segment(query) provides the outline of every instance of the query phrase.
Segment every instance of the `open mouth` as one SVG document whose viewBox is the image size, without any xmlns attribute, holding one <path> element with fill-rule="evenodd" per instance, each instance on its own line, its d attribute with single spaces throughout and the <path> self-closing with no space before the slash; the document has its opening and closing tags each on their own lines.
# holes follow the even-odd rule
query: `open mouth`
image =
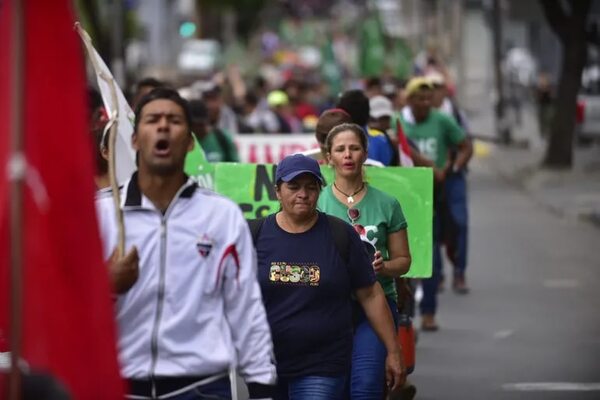
<svg viewBox="0 0 600 400">
<path fill-rule="evenodd" d="M 159 156 L 168 156 L 170 152 L 170 148 L 169 141 L 165 139 L 161 139 L 156 142 L 154 150 L 154 153 Z"/>
</svg>

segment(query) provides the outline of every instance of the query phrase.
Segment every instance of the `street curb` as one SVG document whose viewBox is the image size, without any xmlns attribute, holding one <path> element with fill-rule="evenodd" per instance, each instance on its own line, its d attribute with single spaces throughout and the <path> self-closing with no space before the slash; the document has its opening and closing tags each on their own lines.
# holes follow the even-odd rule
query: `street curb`
<svg viewBox="0 0 600 400">
<path fill-rule="evenodd" d="M 499 160 L 499 153 L 503 151 L 496 147 L 491 150 L 489 155 L 486 157 L 493 172 L 499 176 L 504 181 L 531 199 L 542 208 L 551 214 L 560 218 L 584 222 L 600 230 L 600 212 L 594 210 L 587 212 L 568 213 L 562 208 L 544 201 L 536 192 L 529 187 L 528 181 L 532 179 L 537 172 L 544 171 L 550 172 L 551 170 L 544 169 L 537 164 L 533 163 L 526 165 L 515 167 L 511 170 L 505 166 L 506 160 Z"/>
</svg>

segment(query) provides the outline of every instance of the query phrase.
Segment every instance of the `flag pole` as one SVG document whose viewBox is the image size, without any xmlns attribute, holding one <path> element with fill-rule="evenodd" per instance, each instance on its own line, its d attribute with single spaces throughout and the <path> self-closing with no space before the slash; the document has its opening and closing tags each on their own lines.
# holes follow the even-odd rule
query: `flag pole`
<svg viewBox="0 0 600 400">
<path fill-rule="evenodd" d="M 24 153 L 23 122 L 24 113 L 23 74 L 25 66 L 25 52 L 23 4 L 22 0 L 11 0 L 11 7 L 11 73 L 10 138 L 9 172 L 10 190 L 10 275 L 11 282 L 10 295 L 10 357 L 9 394 L 8 399 L 17 400 L 21 398 L 21 383 L 22 379 L 19 364 L 22 347 L 22 341 L 23 261 L 23 232 L 22 228 L 23 218 L 23 185 L 26 169 L 26 161 Z"/>
<path fill-rule="evenodd" d="M 115 80 L 111 77 L 106 75 L 98 65 L 93 55 L 91 38 L 81 26 L 79 22 L 75 22 L 75 27 L 83 42 L 92 65 L 98 76 L 107 83 L 110 89 L 110 95 L 113 106 L 113 110 L 108 110 L 110 117 L 108 124 L 109 128 L 108 135 L 108 174 L 113 197 L 118 228 L 117 249 L 117 257 L 122 258 L 125 253 L 125 237 L 124 218 L 120 203 L 120 195 L 116 173 L 116 140 L 118 131 L 119 111 Z"/>
<path fill-rule="evenodd" d="M 110 185 L 112 190 L 118 229 L 117 252 L 117 256 L 119 259 L 125 256 L 125 241 L 124 218 L 120 203 L 120 194 L 116 174 L 116 141 L 118 125 L 118 120 L 119 116 L 118 107 L 111 111 L 112 123 L 109 130 L 108 151 L 108 169 Z M 111 96 L 113 100 L 113 104 L 117 105 L 117 100 L 116 91 L 114 87 L 114 79 L 110 82 Z"/>
</svg>

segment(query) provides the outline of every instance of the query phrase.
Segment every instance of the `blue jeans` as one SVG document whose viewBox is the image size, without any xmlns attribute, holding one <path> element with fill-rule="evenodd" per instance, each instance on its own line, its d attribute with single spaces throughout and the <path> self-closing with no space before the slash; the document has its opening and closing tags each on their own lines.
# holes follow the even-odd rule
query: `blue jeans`
<svg viewBox="0 0 600 400">
<path fill-rule="evenodd" d="M 437 301 L 438 287 L 443 266 L 440 247 L 441 241 L 441 223 L 439 214 L 435 211 L 433 221 L 433 253 L 432 278 L 422 279 L 423 297 L 420 303 L 420 310 L 421 314 L 435 314 L 437 307 Z"/>
<path fill-rule="evenodd" d="M 277 392 L 273 400 L 344 400 L 344 390 L 346 386 L 347 377 L 344 375 L 342 376 L 307 376 L 292 378 L 279 378 L 277 386 Z"/>
<path fill-rule="evenodd" d="M 199 386 L 179 395 L 169 398 L 169 400 L 231 400 L 231 390 L 230 381 L 228 377 L 223 378 L 205 385 Z"/>
<path fill-rule="evenodd" d="M 467 264 L 468 224 L 467 191 L 466 172 L 460 171 L 461 172 L 451 174 L 447 176 L 445 184 L 445 190 L 447 205 L 447 209 L 453 225 L 455 238 L 452 239 L 453 244 L 449 260 L 453 263 L 455 276 L 464 276 L 465 271 Z"/>
<path fill-rule="evenodd" d="M 352 400 L 361 399 L 371 400 L 378 399 L 382 399 L 385 385 L 385 362 L 387 354 L 387 350 L 371 326 L 362 309 L 359 314 L 354 336 L 350 382 L 350 397 Z M 399 315 L 395 299 L 387 298 L 396 328 L 399 320 Z"/>
</svg>

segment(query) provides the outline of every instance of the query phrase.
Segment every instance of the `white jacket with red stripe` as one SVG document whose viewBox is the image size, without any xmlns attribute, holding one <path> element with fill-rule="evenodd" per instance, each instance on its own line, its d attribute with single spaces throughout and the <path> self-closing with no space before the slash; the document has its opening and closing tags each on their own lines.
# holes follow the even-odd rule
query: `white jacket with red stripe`
<svg viewBox="0 0 600 400">
<path fill-rule="evenodd" d="M 180 189 L 164 215 L 140 191 L 135 173 L 121 191 L 121 205 L 124 212 L 126 252 L 134 246 L 138 249 L 140 260 L 139 278 L 130 290 L 116 300 L 116 315 L 119 332 L 119 350 L 122 375 L 126 378 L 143 379 L 157 377 L 190 376 L 209 376 L 227 372 L 231 366 L 235 366 L 246 381 L 272 385 L 276 378 L 271 336 L 256 276 L 256 255 L 248 227 L 238 206 L 229 199 L 197 186 L 191 179 Z M 117 227 L 112 195 L 106 195 L 96 200 L 105 257 L 109 257 L 117 244 Z"/>
</svg>

